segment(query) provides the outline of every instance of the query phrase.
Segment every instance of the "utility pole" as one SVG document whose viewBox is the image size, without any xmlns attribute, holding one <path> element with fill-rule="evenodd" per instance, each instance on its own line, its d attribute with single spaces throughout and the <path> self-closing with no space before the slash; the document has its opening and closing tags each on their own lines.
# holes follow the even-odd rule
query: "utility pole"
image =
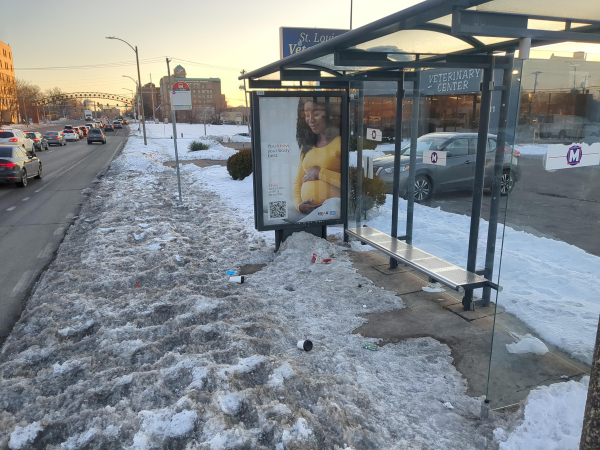
<svg viewBox="0 0 600 450">
<path fill-rule="evenodd" d="M 583 424 L 579 449 L 582 450 L 597 450 L 600 446 L 600 322 L 599 322 L 590 376 L 586 405 L 584 413 Z"/>
<path fill-rule="evenodd" d="M 154 85 L 152 83 L 152 78 L 150 73 L 150 78 L 151 94 L 152 106 L 153 116 L 153 120 L 155 124 L 156 122 L 154 105 L 154 98 L 153 89 Z"/>
<path fill-rule="evenodd" d="M 174 147 L 175 151 L 176 163 L 176 169 L 177 173 L 178 185 L 179 201 L 182 202 L 181 186 L 180 181 L 180 173 L 178 157 L 177 140 L 176 117 L 176 112 L 173 107 L 173 103 L 171 100 L 171 110 L 173 130 Z M 166 58 L 167 67 L 168 71 L 168 78 L 170 81 L 170 68 L 169 64 L 170 60 Z M 173 86 L 172 84 L 169 88 L 172 93 Z"/>
<path fill-rule="evenodd" d="M 351 0 L 350 17 L 350 30 L 352 30 L 352 16 L 353 4 L 353 0 Z"/>
</svg>

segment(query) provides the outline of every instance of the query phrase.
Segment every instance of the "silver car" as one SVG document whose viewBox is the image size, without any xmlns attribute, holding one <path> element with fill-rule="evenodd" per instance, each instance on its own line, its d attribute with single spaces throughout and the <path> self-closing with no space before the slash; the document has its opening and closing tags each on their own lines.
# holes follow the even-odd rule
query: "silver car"
<svg viewBox="0 0 600 450">
<path fill-rule="evenodd" d="M 415 187 L 415 201 L 422 202 L 429 200 L 434 192 L 438 193 L 448 191 L 472 189 L 475 173 L 476 152 L 478 137 L 477 133 L 463 133 L 439 132 L 424 135 L 417 139 L 417 145 Z M 511 152 L 508 148 L 504 150 L 503 172 L 501 186 L 501 195 L 507 195 L 520 178 L 520 167 L 518 166 L 519 152 L 515 149 L 511 164 Z M 386 155 L 373 159 L 373 172 L 385 182 L 389 195 L 393 190 L 394 164 L 394 151 L 385 151 Z M 486 157 L 484 187 L 490 189 L 493 178 L 496 143 L 496 135 L 489 134 Z M 400 195 L 406 197 L 410 156 L 410 144 L 401 149 L 400 176 Z M 424 151 L 431 159 L 432 153 L 445 152 L 440 154 L 445 156 L 445 163 L 436 159 L 436 163 L 429 161 L 424 162 Z"/>
</svg>

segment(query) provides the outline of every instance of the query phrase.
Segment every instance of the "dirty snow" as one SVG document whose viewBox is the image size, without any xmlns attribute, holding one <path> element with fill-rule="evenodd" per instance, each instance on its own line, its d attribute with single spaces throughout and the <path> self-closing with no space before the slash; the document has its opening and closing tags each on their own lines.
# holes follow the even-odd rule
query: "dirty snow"
<svg viewBox="0 0 600 450">
<path fill-rule="evenodd" d="M 42 277 L 0 354 L 0 447 L 46 449 L 73 448 L 177 449 L 296 448 L 482 449 L 493 439 L 492 430 L 503 424 L 478 423 L 480 399 L 466 396 L 466 381 L 454 367 L 449 347 L 431 338 L 417 338 L 383 346 L 376 353 L 362 347 L 377 341 L 351 332 L 366 321 L 362 315 L 403 308 L 402 300 L 359 275 L 352 266 L 346 247 L 300 232 L 286 241 L 277 255 L 261 234 L 249 232 L 245 209 L 234 210 L 224 192 L 207 189 L 219 171 L 198 168 L 183 170 L 184 204 L 177 204 L 175 170 L 163 166 L 159 139 L 146 147 L 133 135 L 102 180 L 94 187 L 53 262 Z M 258 263 L 268 264 L 242 284 L 228 283 L 227 270 Z M 332 264 L 310 264 L 313 252 L 333 258 Z M 296 341 L 309 338 L 315 345 L 311 352 L 297 349 Z"/>
<path fill-rule="evenodd" d="M 511 433 L 502 428 L 494 430 L 495 439 L 500 443 L 499 450 L 578 450 L 583 422 L 583 418 L 589 381 L 589 377 L 583 377 L 580 382 L 570 381 L 537 388 L 530 392 L 525 403 L 524 420 Z"/>
</svg>

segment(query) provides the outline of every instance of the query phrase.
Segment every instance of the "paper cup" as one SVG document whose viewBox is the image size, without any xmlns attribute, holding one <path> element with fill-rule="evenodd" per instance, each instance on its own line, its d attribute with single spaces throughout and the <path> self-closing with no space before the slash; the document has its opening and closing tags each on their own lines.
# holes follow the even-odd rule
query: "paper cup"
<svg viewBox="0 0 600 450">
<path fill-rule="evenodd" d="M 308 352 L 308 351 L 312 350 L 313 346 L 312 342 L 309 340 L 300 340 L 299 342 L 298 340 L 297 347 L 300 349 Z"/>
<path fill-rule="evenodd" d="M 229 281 L 233 283 L 237 283 L 241 284 L 244 283 L 245 279 L 245 277 L 243 276 L 231 276 L 229 279 Z"/>
</svg>

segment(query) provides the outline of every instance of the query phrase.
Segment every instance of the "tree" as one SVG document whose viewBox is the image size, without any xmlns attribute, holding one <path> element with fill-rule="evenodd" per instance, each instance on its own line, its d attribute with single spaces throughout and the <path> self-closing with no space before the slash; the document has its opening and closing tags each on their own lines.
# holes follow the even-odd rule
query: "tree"
<svg viewBox="0 0 600 450">
<path fill-rule="evenodd" d="M 580 442 L 580 450 L 596 450 L 600 448 L 600 320 L 599 322 L 590 376 L 586 405 L 584 414 L 583 427 Z"/>
<path fill-rule="evenodd" d="M 32 102 L 39 100 L 42 96 L 41 90 L 38 86 L 33 84 L 29 81 L 22 78 L 16 78 L 16 84 L 19 114 L 22 120 L 28 117 L 32 117 L 36 107 L 32 107 Z"/>
</svg>

